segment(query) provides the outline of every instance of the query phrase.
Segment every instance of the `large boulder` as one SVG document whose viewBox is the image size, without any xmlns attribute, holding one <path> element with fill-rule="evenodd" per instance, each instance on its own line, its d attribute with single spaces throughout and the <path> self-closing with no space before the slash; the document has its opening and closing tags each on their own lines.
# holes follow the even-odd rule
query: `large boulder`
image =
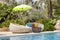
<svg viewBox="0 0 60 40">
<path fill-rule="evenodd" d="M 9 28 L 11 32 L 16 33 L 24 33 L 32 31 L 31 30 L 31 28 L 25 26 L 12 23 L 10 23 Z"/>
</svg>

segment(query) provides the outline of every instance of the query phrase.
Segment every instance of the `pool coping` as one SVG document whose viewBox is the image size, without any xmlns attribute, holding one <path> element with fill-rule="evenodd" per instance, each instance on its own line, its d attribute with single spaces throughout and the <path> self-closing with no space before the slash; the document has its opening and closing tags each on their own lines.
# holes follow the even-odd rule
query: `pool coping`
<svg viewBox="0 0 60 40">
<path fill-rule="evenodd" d="M 16 36 L 25 35 L 32 35 L 41 34 L 52 33 L 60 33 L 60 31 L 46 31 L 48 32 L 44 32 L 36 33 L 25 33 L 21 34 L 23 33 L 19 34 L 10 34 L 0 35 L 0 37 L 5 37 L 10 36 L 8 37 L 12 36 Z"/>
</svg>

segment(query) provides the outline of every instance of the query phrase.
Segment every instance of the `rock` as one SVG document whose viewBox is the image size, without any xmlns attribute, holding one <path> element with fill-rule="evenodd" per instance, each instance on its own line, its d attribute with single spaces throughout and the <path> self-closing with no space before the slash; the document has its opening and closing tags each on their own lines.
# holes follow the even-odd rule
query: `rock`
<svg viewBox="0 0 60 40">
<path fill-rule="evenodd" d="M 57 30 L 60 30 L 60 20 L 57 20 L 55 27 Z"/>
<path fill-rule="evenodd" d="M 31 31 L 31 28 L 21 25 L 10 23 L 10 24 L 9 28 L 11 32 L 16 33 L 27 33 Z"/>
</svg>

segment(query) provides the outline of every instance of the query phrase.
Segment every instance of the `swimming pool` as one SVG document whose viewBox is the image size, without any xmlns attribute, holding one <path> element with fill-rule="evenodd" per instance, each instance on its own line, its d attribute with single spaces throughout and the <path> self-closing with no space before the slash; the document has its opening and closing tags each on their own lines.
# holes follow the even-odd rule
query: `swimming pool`
<svg viewBox="0 0 60 40">
<path fill-rule="evenodd" d="M 46 33 L 37 33 L 25 34 L 21 34 L 9 35 L 4 35 L 6 36 L 2 35 L 0 36 L 0 40 L 60 40 L 60 32 L 50 32 Z"/>
</svg>

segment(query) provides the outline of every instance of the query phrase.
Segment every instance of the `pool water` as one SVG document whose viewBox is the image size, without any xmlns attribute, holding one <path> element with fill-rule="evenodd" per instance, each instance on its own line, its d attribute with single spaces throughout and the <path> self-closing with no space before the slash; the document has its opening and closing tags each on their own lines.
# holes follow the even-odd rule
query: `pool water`
<svg viewBox="0 0 60 40">
<path fill-rule="evenodd" d="M 0 40 L 60 40 L 60 33 L 42 33 L 40 34 L 28 34 L 30 35 L 26 34 L 28 35 L 22 35 L 12 36 L 8 36 L 4 37 L 6 36 L 0 37 Z"/>
</svg>

